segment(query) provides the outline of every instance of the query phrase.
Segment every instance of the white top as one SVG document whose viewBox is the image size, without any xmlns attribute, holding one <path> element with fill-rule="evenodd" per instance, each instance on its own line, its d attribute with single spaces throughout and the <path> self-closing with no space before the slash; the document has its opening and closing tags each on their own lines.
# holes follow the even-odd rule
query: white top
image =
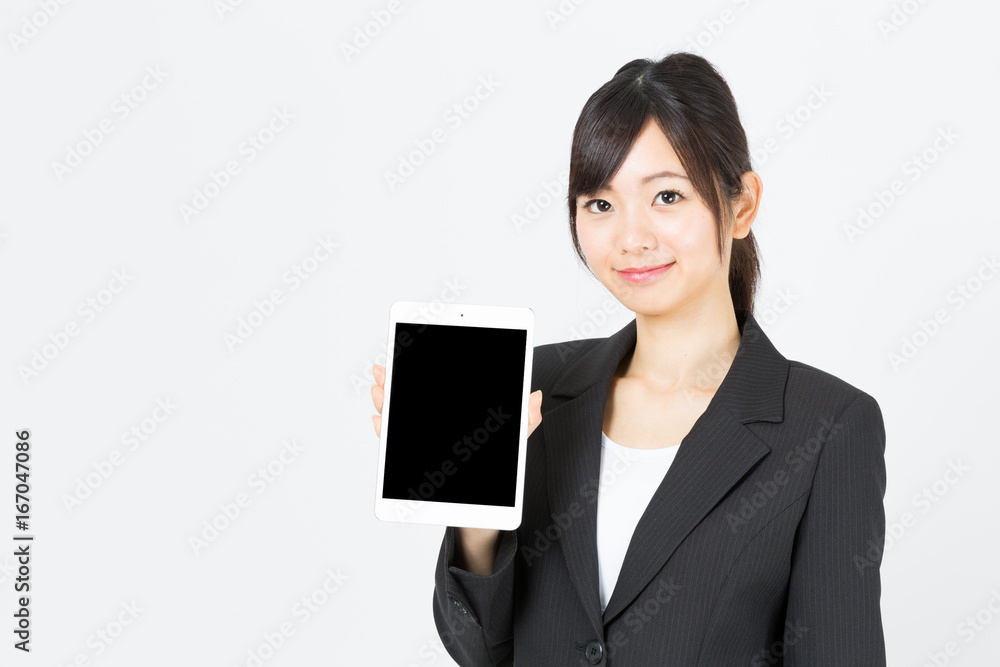
<svg viewBox="0 0 1000 667">
<path fill-rule="evenodd" d="M 603 611 L 606 607 L 618 578 L 628 547 L 637 524 L 674 459 L 679 446 L 645 449 L 623 446 L 611 440 L 602 432 L 601 472 L 599 481 L 596 532 L 599 567 L 601 605 Z"/>
</svg>

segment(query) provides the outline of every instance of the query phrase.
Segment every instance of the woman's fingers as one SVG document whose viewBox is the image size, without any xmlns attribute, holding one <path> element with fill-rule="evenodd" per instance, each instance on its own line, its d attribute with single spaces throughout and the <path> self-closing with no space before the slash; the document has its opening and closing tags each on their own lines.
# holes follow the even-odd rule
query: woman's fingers
<svg viewBox="0 0 1000 667">
<path fill-rule="evenodd" d="M 371 389 L 372 399 L 374 406 L 379 414 L 377 415 L 372 415 L 373 425 L 376 433 L 380 438 L 381 416 L 384 400 L 384 391 L 385 367 L 376 363 L 373 367 L 373 374 L 375 381 Z"/>
<path fill-rule="evenodd" d="M 382 412 L 384 400 L 384 391 L 382 387 L 374 383 L 371 387 L 371 392 L 373 404 L 379 414 Z"/>
<path fill-rule="evenodd" d="M 541 409 L 542 395 L 541 390 L 537 390 L 529 395 L 529 404 L 528 408 L 529 414 L 529 424 L 528 435 L 530 436 L 541 421 Z"/>
<path fill-rule="evenodd" d="M 372 397 L 376 410 L 381 414 L 383 406 L 384 394 L 385 366 L 375 364 L 373 367 L 373 375 L 376 383 L 372 385 Z"/>
</svg>

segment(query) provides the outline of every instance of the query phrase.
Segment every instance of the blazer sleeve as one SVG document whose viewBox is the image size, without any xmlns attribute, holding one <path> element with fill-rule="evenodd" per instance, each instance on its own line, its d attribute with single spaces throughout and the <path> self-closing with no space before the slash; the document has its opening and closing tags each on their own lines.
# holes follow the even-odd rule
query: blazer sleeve
<svg viewBox="0 0 1000 667">
<path fill-rule="evenodd" d="M 862 392 L 845 410 L 840 421 L 842 428 L 833 427 L 819 454 L 809 499 L 796 534 L 793 550 L 782 650 L 786 667 L 862 665 L 869 667 L 885 667 L 886 659 L 880 604 L 880 567 L 884 542 L 885 516 L 883 503 L 886 485 L 884 455 L 886 438 L 881 410 L 874 398 Z"/>
<path fill-rule="evenodd" d="M 501 531 L 493 573 L 487 576 L 469 572 L 455 566 L 455 528 L 449 525 L 445 531 L 436 568 L 433 607 L 433 616 L 442 642 L 455 662 L 462 667 L 493 667 L 512 664 L 512 632 L 515 556 L 517 549 L 517 537 L 515 531 Z"/>
</svg>

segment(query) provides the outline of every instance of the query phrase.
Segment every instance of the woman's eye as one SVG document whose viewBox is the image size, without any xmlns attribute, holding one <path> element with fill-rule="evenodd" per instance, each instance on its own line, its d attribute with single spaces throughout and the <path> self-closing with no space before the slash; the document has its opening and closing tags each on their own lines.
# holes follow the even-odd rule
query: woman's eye
<svg viewBox="0 0 1000 667">
<path fill-rule="evenodd" d="M 664 191 L 658 194 L 657 197 L 662 203 L 669 204 L 673 204 L 683 196 L 678 191 L 667 190 L 669 191 Z M 673 197 L 672 201 L 667 201 L 663 196 L 669 197 Z"/>
<path fill-rule="evenodd" d="M 603 213 L 607 212 L 611 209 L 611 205 L 606 200 L 598 199 L 593 199 L 583 204 L 583 208 L 593 213 Z M 679 191 L 668 190 L 657 193 L 657 200 L 664 204 L 671 205 L 677 202 L 683 196 Z"/>
<path fill-rule="evenodd" d="M 594 213 L 601 213 L 606 212 L 610 209 L 610 205 L 607 201 L 599 199 L 593 199 L 584 204 L 584 208 Z M 592 208 L 595 203 L 598 207 L 597 211 L 593 208 Z"/>
</svg>

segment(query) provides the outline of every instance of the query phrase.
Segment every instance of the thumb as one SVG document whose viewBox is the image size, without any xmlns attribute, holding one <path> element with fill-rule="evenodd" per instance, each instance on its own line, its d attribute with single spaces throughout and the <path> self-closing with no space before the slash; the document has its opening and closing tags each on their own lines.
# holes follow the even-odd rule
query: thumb
<svg viewBox="0 0 1000 667">
<path fill-rule="evenodd" d="M 535 426 L 541 419 L 540 409 L 542 400 L 542 394 L 541 390 L 537 390 L 529 395 L 529 426 Z"/>
</svg>

